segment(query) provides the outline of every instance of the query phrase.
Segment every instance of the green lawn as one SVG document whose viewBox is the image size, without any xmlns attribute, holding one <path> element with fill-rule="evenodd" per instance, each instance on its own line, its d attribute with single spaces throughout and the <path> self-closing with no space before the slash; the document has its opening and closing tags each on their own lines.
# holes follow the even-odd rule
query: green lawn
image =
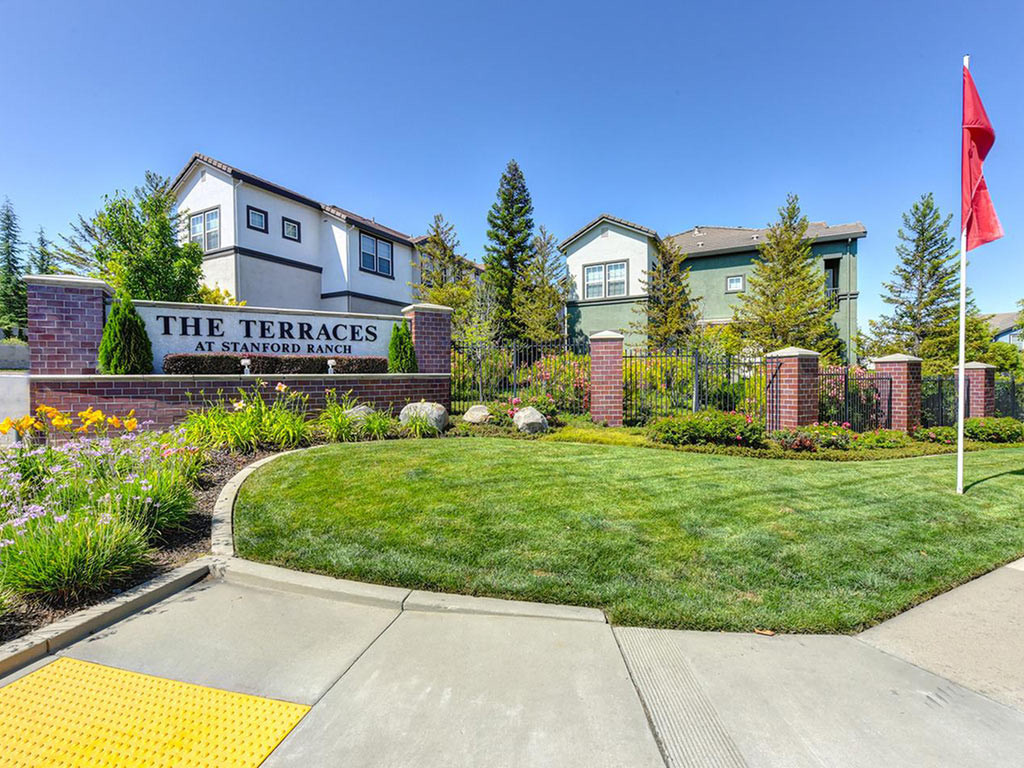
<svg viewBox="0 0 1024 768">
<path fill-rule="evenodd" d="M 235 512 L 236 545 L 242 557 L 357 580 L 444 591 L 593 606 L 605 609 L 613 623 L 700 629 L 853 632 L 1024 554 L 1024 447 L 982 451 L 967 455 L 966 496 L 953 493 L 955 456 L 845 463 L 764 460 L 600 445 L 468 438 L 330 445 L 281 458 L 258 471 L 243 485 Z"/>
</svg>

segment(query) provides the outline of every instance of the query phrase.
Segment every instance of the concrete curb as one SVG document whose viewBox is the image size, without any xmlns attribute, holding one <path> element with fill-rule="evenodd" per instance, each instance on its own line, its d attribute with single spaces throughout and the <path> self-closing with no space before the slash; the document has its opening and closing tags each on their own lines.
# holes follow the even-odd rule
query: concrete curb
<svg viewBox="0 0 1024 768">
<path fill-rule="evenodd" d="M 394 607 L 404 610 L 480 614 L 485 615 L 530 617 L 608 623 L 604 612 L 595 608 L 421 591 L 346 580 L 248 561 L 236 556 L 233 537 L 233 511 L 238 492 L 243 482 L 256 470 L 280 457 L 310 449 L 295 449 L 266 457 L 246 466 L 225 484 L 214 506 L 211 528 L 211 552 L 216 561 L 211 570 L 217 576 L 236 583 L 379 606 Z"/>
<path fill-rule="evenodd" d="M 339 579 L 322 575 L 296 571 L 237 558 L 231 558 L 223 564 L 223 577 L 225 581 L 243 585 L 296 593 L 329 599 L 400 610 L 411 591 L 407 589 Z"/>
<path fill-rule="evenodd" d="M 0 646 L 0 677 L 64 648 L 81 639 L 95 633 L 176 593 L 210 575 L 214 560 L 209 557 L 203 557 L 150 580 L 108 600 L 75 613 L 36 631 Z"/>
<path fill-rule="evenodd" d="M 278 458 L 305 449 L 297 449 L 271 455 L 249 464 L 233 476 L 223 487 L 215 503 L 211 520 L 211 554 L 216 558 L 235 558 L 233 532 L 233 508 L 240 488 L 245 479 L 260 467 Z"/>
</svg>

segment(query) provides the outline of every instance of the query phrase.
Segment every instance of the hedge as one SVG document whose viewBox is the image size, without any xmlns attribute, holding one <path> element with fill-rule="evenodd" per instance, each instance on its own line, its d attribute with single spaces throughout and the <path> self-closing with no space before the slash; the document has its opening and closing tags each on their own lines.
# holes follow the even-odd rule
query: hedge
<svg viewBox="0 0 1024 768">
<path fill-rule="evenodd" d="M 242 359 L 250 359 L 250 373 L 255 374 L 328 374 L 327 360 L 334 359 L 336 374 L 354 374 L 385 373 L 387 369 L 387 359 L 383 357 L 321 356 L 281 356 L 204 353 L 194 354 L 171 354 L 164 357 L 163 364 L 164 373 L 189 375 L 208 374 L 238 375 L 243 373 Z"/>
</svg>

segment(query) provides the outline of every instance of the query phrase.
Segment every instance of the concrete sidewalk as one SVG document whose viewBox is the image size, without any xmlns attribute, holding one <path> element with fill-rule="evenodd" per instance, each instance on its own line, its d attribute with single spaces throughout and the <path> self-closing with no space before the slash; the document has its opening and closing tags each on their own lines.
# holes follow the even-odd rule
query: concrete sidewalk
<svg viewBox="0 0 1024 768">
<path fill-rule="evenodd" d="M 929 622 L 953 620 L 955 605 L 975 606 L 958 620 L 988 617 L 987 631 L 1013 629 L 1024 608 L 1024 573 L 995 574 L 966 586 L 947 609 L 939 601 L 916 622 L 899 618 L 865 635 L 871 643 L 891 642 L 886 651 L 855 637 L 745 635 L 610 627 L 597 610 L 442 595 L 346 582 L 233 560 L 224 579 L 208 579 L 61 651 L 59 655 L 170 679 L 308 705 L 312 708 L 263 764 L 267 766 L 657 766 L 1010 766 L 1024 764 L 1024 713 L 969 689 L 972 666 L 941 675 L 893 655 L 892 639 L 929 632 Z M 987 614 L 978 607 L 979 591 L 1000 597 Z M 1019 660 L 1002 672 L 1019 675 Z M 1 687 L 30 670 L 0 681 Z"/>
</svg>

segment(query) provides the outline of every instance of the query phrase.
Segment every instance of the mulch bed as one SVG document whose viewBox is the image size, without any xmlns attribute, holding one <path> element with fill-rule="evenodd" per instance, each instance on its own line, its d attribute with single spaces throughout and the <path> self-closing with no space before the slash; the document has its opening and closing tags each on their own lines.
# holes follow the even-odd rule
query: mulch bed
<svg viewBox="0 0 1024 768">
<path fill-rule="evenodd" d="M 34 599 L 16 601 L 7 613 L 0 615 L 0 643 L 19 637 L 97 603 L 208 553 L 210 549 L 211 519 L 214 506 L 221 489 L 227 481 L 245 466 L 274 452 L 266 451 L 245 455 L 236 455 L 221 451 L 212 452 L 200 478 L 200 487 L 195 491 L 196 506 L 181 529 L 171 532 L 156 544 L 152 565 L 138 572 L 131 581 L 122 584 L 120 588 L 93 595 L 75 604 L 58 606 Z"/>
</svg>

